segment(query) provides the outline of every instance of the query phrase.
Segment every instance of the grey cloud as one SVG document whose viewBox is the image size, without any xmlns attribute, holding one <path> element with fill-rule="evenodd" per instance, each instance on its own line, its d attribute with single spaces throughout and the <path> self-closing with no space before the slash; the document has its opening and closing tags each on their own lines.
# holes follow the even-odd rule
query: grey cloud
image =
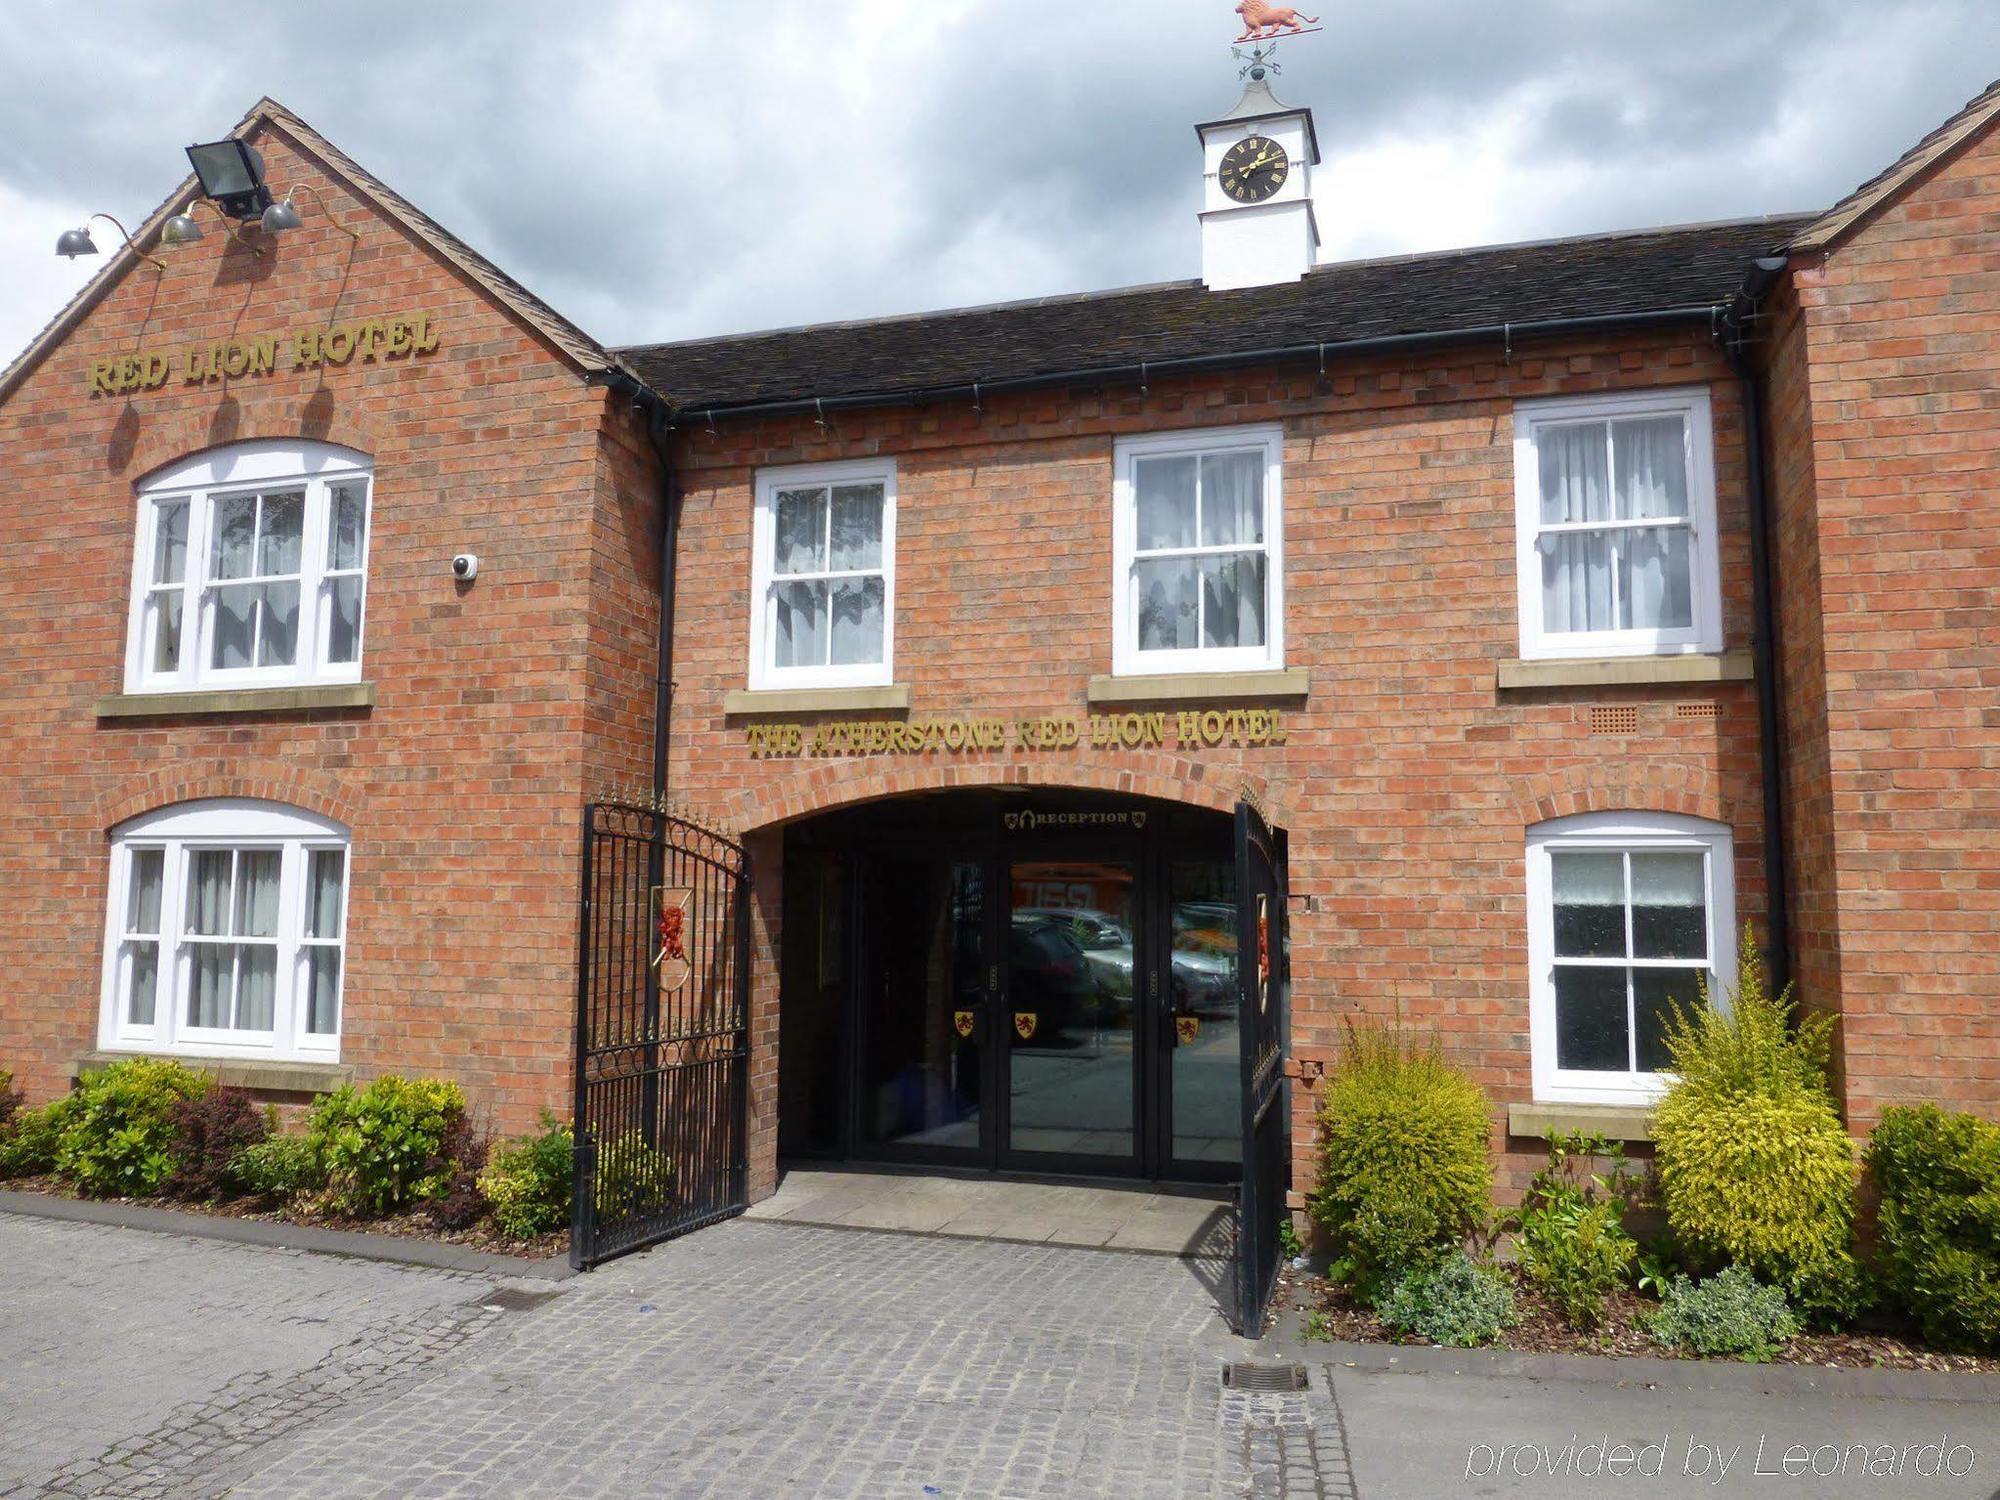
<svg viewBox="0 0 2000 1500">
<path fill-rule="evenodd" d="M 1100 0 L 1085 11 L 1058 0 L 963 0 L 923 46 L 921 16 L 879 0 L 769 0 L 752 16 L 686 0 L 455 4 L 368 0 L 318 7 L 236 7 L 227 12 L 228 64 L 216 63 L 217 11 L 116 0 L 90 7 L 28 0 L 0 11 L 0 184 L 32 202 L 99 204 L 127 216 L 150 208 L 182 172 L 179 146 L 226 130 L 259 94 L 270 92 L 600 337 L 618 343 L 1169 279 L 1196 271 L 1196 121 L 1227 111 L 1237 92 L 1228 0 Z M 1969 0 L 1423 0 L 1365 8 L 1322 0 L 1325 32 L 1282 48 L 1281 96 L 1313 107 L 1330 157 L 1405 140 L 1473 148 L 1506 127 L 1510 174 L 1535 175 L 1544 190 L 1490 233 L 1513 239 L 1823 205 L 1881 167 L 2000 71 L 2000 12 Z M 1340 224 L 1370 249 L 1421 249 L 1393 204 L 1339 203 Z M 60 222 L 0 228 L 0 261 L 43 255 Z M 0 341 L 16 347 L 53 308 L 0 315 Z"/>
</svg>

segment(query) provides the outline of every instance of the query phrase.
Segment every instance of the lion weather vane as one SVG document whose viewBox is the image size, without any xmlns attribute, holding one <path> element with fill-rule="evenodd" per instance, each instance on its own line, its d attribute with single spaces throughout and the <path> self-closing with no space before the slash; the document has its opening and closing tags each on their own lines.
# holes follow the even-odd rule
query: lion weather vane
<svg viewBox="0 0 2000 1500">
<path fill-rule="evenodd" d="M 1240 0 L 1234 11 L 1242 18 L 1245 29 L 1232 48 L 1232 55 L 1245 62 L 1242 74 L 1259 81 L 1268 73 L 1278 73 L 1281 67 L 1272 60 L 1279 39 L 1307 34 L 1320 30 L 1319 18 L 1305 15 L 1293 8 L 1267 4 L 1262 0 Z M 1242 43 L 1253 43 L 1247 52 L 1242 48 Z"/>
</svg>

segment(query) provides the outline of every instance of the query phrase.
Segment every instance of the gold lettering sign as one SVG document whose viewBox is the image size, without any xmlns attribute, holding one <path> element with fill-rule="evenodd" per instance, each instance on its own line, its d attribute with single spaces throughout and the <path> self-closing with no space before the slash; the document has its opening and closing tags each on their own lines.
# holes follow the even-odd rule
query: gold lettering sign
<svg viewBox="0 0 2000 1500">
<path fill-rule="evenodd" d="M 171 380 L 194 386 L 270 375 L 281 369 L 306 370 L 419 356 L 435 352 L 440 347 L 440 332 L 429 313 L 410 314 L 302 329 L 288 335 L 262 334 L 190 346 L 180 351 L 153 350 L 93 361 L 87 375 L 91 394 L 116 395 L 159 389 Z"/>
<path fill-rule="evenodd" d="M 1289 734 L 1280 710 L 1161 711 L 1083 716 L 1071 715 L 1009 720 L 960 716 L 906 723 L 880 720 L 838 721 L 806 726 L 783 723 L 752 723 L 743 728 L 747 750 L 756 758 L 930 754 L 972 754 L 987 751 L 1063 752 L 1081 749 L 1262 747 L 1285 745 Z"/>
</svg>

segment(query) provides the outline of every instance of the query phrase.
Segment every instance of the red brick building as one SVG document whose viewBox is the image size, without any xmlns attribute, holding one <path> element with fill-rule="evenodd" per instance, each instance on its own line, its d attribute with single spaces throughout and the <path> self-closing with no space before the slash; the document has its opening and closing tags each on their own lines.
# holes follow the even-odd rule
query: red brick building
<svg viewBox="0 0 2000 1500">
<path fill-rule="evenodd" d="M 1665 1006 L 1731 977 L 1744 923 L 1808 1004 L 1840 1013 L 1842 1087 L 1856 1129 L 1896 1099 L 2000 1110 L 2000 576 L 1989 389 L 2000 350 L 1998 91 L 1830 212 L 1349 264 L 1315 264 L 1312 119 L 1255 85 L 1203 140 L 1202 279 L 1071 298 L 618 351 L 599 345 L 269 100 L 236 130 L 304 223 L 266 231 L 186 181 L 0 380 L 0 743 L 9 793 L 0 809 L 0 1059 L 40 1096 L 104 1053 L 171 1052 L 285 1098 L 392 1069 L 453 1075 L 503 1131 L 569 1106 L 577 1079 L 579 827 L 588 803 L 651 788 L 747 850 L 746 1016 L 708 995 L 748 1056 L 737 1197 L 770 1191 L 781 1155 L 1199 1180 L 1242 1175 L 1245 1005 L 1278 1006 L 1295 1204 L 1310 1180 L 1312 1085 L 1349 1017 L 1391 1017 L 1437 1036 L 1497 1100 L 1496 1137 L 1525 1162 L 1545 1127 L 1576 1119 L 1643 1141 Z M 1278 866 L 1253 905 L 1238 845 L 1260 823 L 1274 829 Z"/>
</svg>

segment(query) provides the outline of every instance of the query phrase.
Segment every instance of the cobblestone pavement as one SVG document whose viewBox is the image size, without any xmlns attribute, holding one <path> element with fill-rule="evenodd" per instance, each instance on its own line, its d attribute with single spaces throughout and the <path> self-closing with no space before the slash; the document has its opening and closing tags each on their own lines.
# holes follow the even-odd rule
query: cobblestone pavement
<svg viewBox="0 0 2000 1500">
<path fill-rule="evenodd" d="M 1216 1262 L 734 1221 L 553 1288 L 145 1234 L 0 1216 L 0 1496 L 502 1496 L 515 1495 L 1087 1497 L 1351 1496 L 1332 1392 L 1223 1398 L 1221 1365 L 1246 1351 L 1219 1317 Z"/>
</svg>

